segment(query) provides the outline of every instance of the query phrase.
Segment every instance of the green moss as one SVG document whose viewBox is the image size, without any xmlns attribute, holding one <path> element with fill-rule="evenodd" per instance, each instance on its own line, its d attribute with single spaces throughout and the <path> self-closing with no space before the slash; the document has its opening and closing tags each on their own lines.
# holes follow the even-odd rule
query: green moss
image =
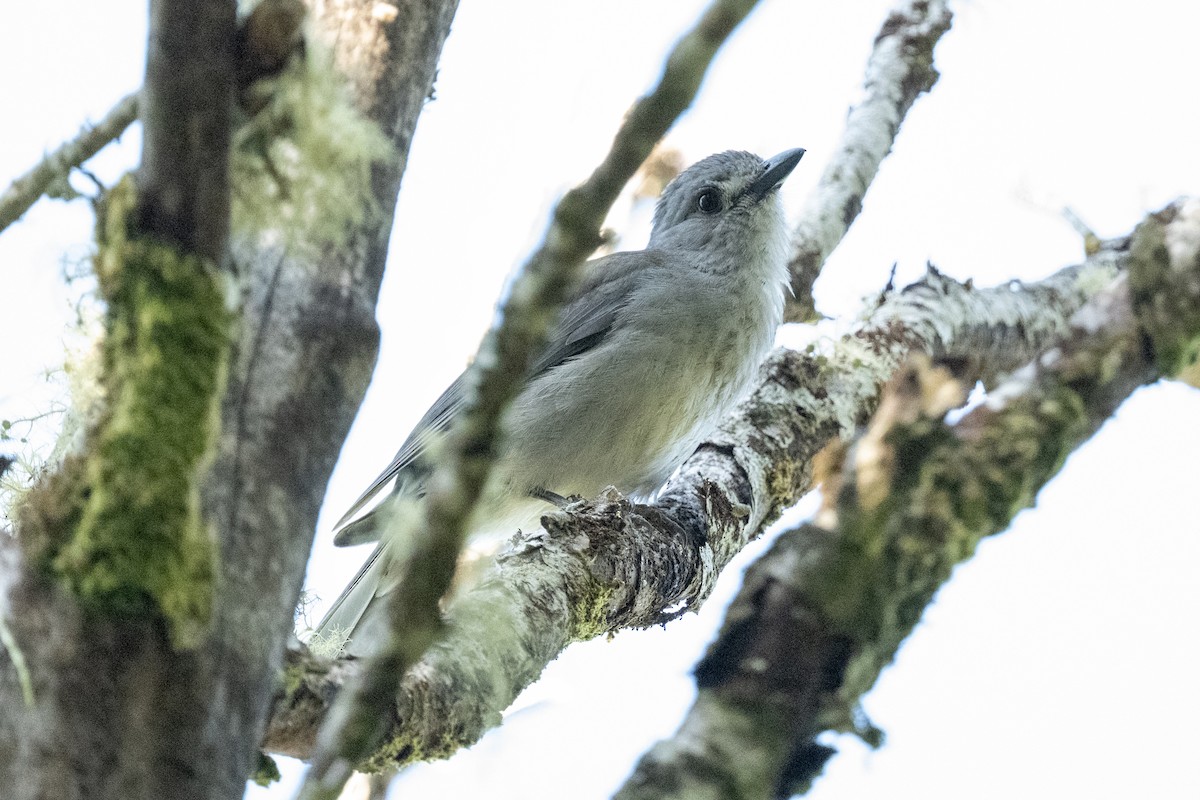
<svg viewBox="0 0 1200 800">
<path fill-rule="evenodd" d="M 71 539 L 54 558 L 54 568 L 80 597 L 110 613 L 144 613 L 155 608 L 163 614 L 178 646 L 194 645 L 208 623 L 212 595 L 213 545 L 200 519 L 197 483 L 217 427 L 217 403 L 223 385 L 231 324 L 220 279 L 211 263 L 155 242 L 128 238 L 125 220 L 135 201 L 132 181 L 127 178 L 112 191 L 101 211 L 97 270 L 101 294 L 107 305 L 101 376 L 108 403 L 105 415 L 90 438 L 86 463 L 87 497 Z"/>
<path fill-rule="evenodd" d="M 954 568 L 973 554 L 981 538 L 1005 529 L 1018 512 L 1032 504 L 1036 494 L 1089 431 L 1083 400 L 1075 389 L 1058 384 L 1041 387 L 1040 399 L 1015 402 L 990 420 L 968 441 L 938 419 L 896 425 L 886 437 L 894 455 L 890 492 L 876 508 L 863 509 L 855 498 L 853 481 L 845 487 L 839 505 L 839 523 L 843 535 L 833 542 L 807 590 L 834 628 L 859 643 L 858 653 L 848 666 L 845 683 L 850 698 L 868 689 Z"/>
<path fill-rule="evenodd" d="M 411 764 L 427 761 L 445 760 L 468 744 L 447 732 L 435 741 L 430 742 L 410 733 L 403 734 L 388 741 L 368 759 L 355 768 L 360 772 L 375 773 L 398 768 Z"/>
<path fill-rule="evenodd" d="M 610 605 L 614 591 L 607 587 L 596 586 L 594 590 L 577 599 L 570 612 L 570 617 L 575 622 L 572 635 L 576 641 L 587 641 L 610 632 L 612 628 L 610 619 L 611 611 Z"/>
<path fill-rule="evenodd" d="M 259 752 L 256 767 L 248 778 L 257 785 L 263 787 L 267 787 L 281 779 L 281 774 L 274 759 L 265 753 Z"/>
<path fill-rule="evenodd" d="M 1195 380 L 1197 362 L 1200 358 L 1200 310 L 1195 301 L 1194 274 L 1200 263 L 1192 264 L 1193 269 L 1186 269 L 1172 263 L 1168 250 L 1166 226 L 1175 220 L 1176 209 L 1170 207 L 1140 223 L 1132 238 L 1130 248 L 1129 283 L 1139 323 L 1152 343 L 1156 368 L 1161 375 L 1171 377 L 1183 375 L 1190 383 Z"/>
<path fill-rule="evenodd" d="M 294 663 L 285 665 L 280 674 L 280 684 L 283 690 L 285 697 L 290 698 L 298 692 L 303 684 L 306 673 L 304 667 L 300 664 Z"/>
</svg>

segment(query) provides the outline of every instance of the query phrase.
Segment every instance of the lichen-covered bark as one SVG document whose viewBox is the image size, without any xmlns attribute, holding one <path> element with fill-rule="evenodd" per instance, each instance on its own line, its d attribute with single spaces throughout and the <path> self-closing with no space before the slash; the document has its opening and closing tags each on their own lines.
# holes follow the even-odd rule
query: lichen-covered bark
<svg viewBox="0 0 1200 800">
<path fill-rule="evenodd" d="M 0 232 L 17 221 L 42 196 L 59 183 L 65 181 L 71 170 L 89 159 L 122 133 L 137 117 L 137 93 L 125 96 L 97 123 L 85 127 L 76 138 L 65 143 L 50 153 L 29 171 L 18 178 L 0 195 Z"/>
<path fill-rule="evenodd" d="M 151 4 L 151 38 L 144 91 L 139 104 L 145 120 L 145 145 L 136 183 L 128 178 L 109 193 L 98 215 L 96 270 L 106 310 L 101 372 L 107 407 L 88 437 L 84 451 L 29 494 L 15 541 L 5 541 L 1 580 L 9 650 L 20 650 L 26 673 L 0 661 L 0 784 L 11 798 L 209 798 L 218 748 L 198 748 L 212 709 L 206 703 L 213 687 L 210 655 L 201 647 L 211 626 L 215 542 L 199 511 L 198 484 L 210 455 L 230 339 L 226 276 L 219 271 L 228 229 L 228 148 L 232 113 L 235 4 L 230 0 L 185 3 L 157 0 Z"/>
<path fill-rule="evenodd" d="M 1049 352 L 996 387 L 992 399 L 952 426 L 943 421 L 946 408 L 965 397 L 966 387 L 948 371 L 913 361 L 894 379 L 868 429 L 835 462 L 825 477 L 826 507 L 816 520 L 784 535 L 750 568 L 719 635 L 695 671 L 700 694 L 677 734 L 648 751 L 617 798 L 749 799 L 782 797 L 806 790 L 832 751 L 815 740 L 824 730 L 854 731 L 875 744 L 880 737 L 858 710 L 858 700 L 872 686 L 955 566 L 972 555 L 981 538 L 1005 530 L 1017 512 L 1029 507 L 1072 450 L 1092 435 L 1134 389 L 1160 376 L 1173 376 L 1195 364 L 1194 357 L 1179 359 L 1200 331 L 1200 205 L 1190 200 L 1147 218 L 1128 242 L 1116 243 L 1128 271 L 1088 302 Z M 736 756 L 730 751 L 729 731 L 741 731 Z M 1178 244 L 1169 254 L 1166 240 Z"/>
<path fill-rule="evenodd" d="M 883 160 L 890 152 L 902 122 L 919 96 L 932 89 L 939 75 L 933 64 L 933 52 L 942 35 L 951 27 L 952 14 L 944 0 L 901 0 L 886 18 L 877 35 L 865 73 L 862 100 L 850 110 L 839 145 L 831 155 L 816 187 L 808 199 L 793 239 L 795 246 L 789 260 L 792 294 L 786 309 L 786 321 L 812 321 L 816 314 L 812 293 L 813 285 L 826 261 L 859 214 L 866 194 Z"/>
<path fill-rule="evenodd" d="M 204 507 L 218 527 L 223 552 L 216 614 L 219 678 L 238 713 L 217 720 L 215 733 L 242 742 L 258 740 L 270 707 L 327 480 L 368 383 L 379 345 L 374 310 L 386 258 L 396 198 L 417 119 L 431 92 L 439 58 L 458 0 L 418 0 L 389 4 L 358 0 L 336 0 L 317 4 L 321 34 L 334 45 L 335 64 L 349 77 L 359 110 L 383 129 L 391 144 L 393 157 L 373 167 L 371 185 L 378 211 L 336 246 L 315 241 L 281 247 L 270 231 L 235 241 L 233 256 L 244 285 L 243 330 L 236 347 L 222 413 L 222 440 L 203 495 Z M 230 784 L 243 780 L 254 752 L 244 747 L 237 755 L 247 762 L 229 765 Z"/>
<path fill-rule="evenodd" d="M 1119 254 L 1106 251 L 1039 284 L 979 290 L 953 281 L 933 270 L 920 282 L 885 299 L 855 333 L 821 351 L 776 353 L 763 368 L 760 388 L 684 466 L 672 485 L 652 505 L 636 505 L 618 497 L 604 497 L 543 518 L 545 532 L 527 536 L 500 558 L 485 581 L 450 608 L 448 634 L 405 676 L 390 721 L 392 743 L 379 752 L 371 765 L 444 756 L 479 739 L 514 699 L 567 644 L 618 628 L 654 625 L 703 602 L 726 563 L 784 509 L 812 487 L 812 457 L 836 437 L 851 434 L 875 407 L 882 385 L 913 351 L 942 356 L 969 351 L 963 370 L 987 378 L 1022 365 L 1064 331 L 1071 315 L 1115 274 Z M 311 750 L 316 730 L 340 684 L 359 666 L 341 661 L 333 668 L 297 654 L 296 680 L 277 703 L 264 746 L 304 758 Z"/>
</svg>

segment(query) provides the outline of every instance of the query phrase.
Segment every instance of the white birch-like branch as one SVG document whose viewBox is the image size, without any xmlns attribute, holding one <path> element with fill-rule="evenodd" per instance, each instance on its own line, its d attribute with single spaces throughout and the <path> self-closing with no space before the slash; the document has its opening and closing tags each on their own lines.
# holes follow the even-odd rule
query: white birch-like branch
<svg viewBox="0 0 1200 800">
<path fill-rule="evenodd" d="M 865 196 L 882 162 L 890 152 L 903 121 L 919 96 L 931 90 L 939 77 L 933 62 L 933 50 L 951 24 L 952 14 L 945 0 L 901 0 L 889 13 L 877 35 L 865 72 L 862 100 L 849 111 L 844 132 L 806 206 L 793 236 L 794 248 L 789 261 L 792 295 L 785 312 L 787 321 L 811 321 L 816 315 L 811 291 L 823 265 L 860 213 Z"/>
</svg>

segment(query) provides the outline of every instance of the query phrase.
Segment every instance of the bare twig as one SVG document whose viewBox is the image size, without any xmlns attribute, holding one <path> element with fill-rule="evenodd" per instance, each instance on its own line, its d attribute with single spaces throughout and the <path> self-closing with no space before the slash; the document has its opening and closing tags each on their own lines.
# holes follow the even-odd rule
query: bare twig
<svg viewBox="0 0 1200 800">
<path fill-rule="evenodd" d="M 123 133 L 126 128 L 138 117 L 138 96 L 136 92 L 123 97 L 96 125 L 85 126 L 75 138 L 61 145 L 27 173 L 15 180 L 0 196 L 0 232 L 17 221 L 37 200 L 57 183 L 66 179 L 71 169 L 78 167 Z"/>
<path fill-rule="evenodd" d="M 793 296 L 785 312 L 787 321 L 807 321 L 816 316 L 811 289 L 823 265 L 862 209 L 863 199 L 883 160 L 889 153 L 905 117 L 918 97 L 931 89 L 939 76 L 933 64 L 933 49 L 951 24 L 952 16 L 946 0 L 902 0 L 887 17 L 877 35 L 864 80 L 864 99 L 850 111 L 840 144 L 831 157 L 802 214 L 793 239 L 795 247 L 789 263 Z"/>
<path fill-rule="evenodd" d="M 1079 215 L 1071 207 L 1065 206 L 1061 209 L 1061 215 L 1083 240 L 1085 253 L 1089 255 L 1097 251 L 1101 245 L 1101 239 Z"/>
<path fill-rule="evenodd" d="M 584 183 L 568 192 L 557 205 L 544 241 L 525 264 L 502 309 L 502 323 L 485 337 L 469 379 L 475 390 L 451 433 L 449 445 L 426 498 L 420 538 L 397 589 L 388 596 L 388 608 L 394 631 L 386 644 L 372 657 L 358 682 L 344 694 L 323 728 L 301 797 L 311 800 L 336 797 L 355 766 L 376 751 L 385 738 L 387 717 L 400 678 L 421 656 L 442 630 L 438 601 L 450 585 L 465 526 L 490 471 L 492 446 L 502 413 L 520 389 L 529 361 L 543 344 L 553 317 L 575 282 L 583 262 L 600 243 L 599 228 L 616 197 L 678 116 L 690 105 L 717 50 L 756 4 L 756 0 L 716 0 L 670 53 L 658 85 L 629 111 L 604 161 Z"/>
</svg>

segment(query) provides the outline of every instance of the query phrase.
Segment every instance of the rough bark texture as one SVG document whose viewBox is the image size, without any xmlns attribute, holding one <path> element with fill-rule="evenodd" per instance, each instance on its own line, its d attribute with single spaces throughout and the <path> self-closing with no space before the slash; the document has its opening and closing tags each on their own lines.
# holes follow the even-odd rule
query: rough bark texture
<svg viewBox="0 0 1200 800">
<path fill-rule="evenodd" d="M 695 671 L 700 694 L 677 733 L 648 751 L 617 799 L 783 798 L 806 790 L 832 751 L 815 740 L 824 731 L 854 731 L 876 744 L 880 738 L 857 706 L 957 564 L 973 555 L 980 538 L 1003 531 L 1059 469 L 1071 451 L 1091 436 L 1134 389 L 1157 378 L 1186 374 L 1197 364 L 1196 343 L 1200 337 L 1200 201 L 1180 202 L 1147 219 L 1128 241 L 1107 244 L 1121 254 L 1129 270 L 1081 309 L 1053 348 L 997 387 L 992 399 L 952 426 L 942 421 L 946 410 L 965 396 L 965 388 L 946 372 L 911 363 L 892 382 L 869 428 L 825 479 L 826 509 L 811 523 L 783 535 L 749 571 L 719 635 Z"/>
<path fill-rule="evenodd" d="M 842 136 L 806 206 L 794 236 L 795 247 L 789 261 L 792 295 L 785 312 L 787 321 L 809 321 L 817 316 L 811 291 L 823 265 L 861 211 L 863 200 L 882 162 L 890 152 L 902 122 L 919 96 L 932 89 L 939 75 L 933 64 L 933 51 L 941 36 L 950 28 L 952 16 L 947 3 L 939 0 L 903 0 L 890 12 L 877 35 L 864 79 L 863 100 L 850 110 Z"/>
<path fill-rule="evenodd" d="M 726 423 L 720 436 L 696 452 L 656 504 L 634 505 L 618 497 L 601 498 L 543 518 L 544 532 L 522 537 L 481 584 L 458 601 L 449 613 L 450 632 L 405 676 L 390 722 L 393 737 L 369 765 L 445 757 L 499 723 L 501 713 L 567 644 L 617 629 L 655 625 L 704 602 L 720 571 L 745 544 L 812 486 L 812 457 L 835 437 L 852 433 L 872 412 L 883 384 L 913 351 L 940 356 L 967 351 L 975 356 L 963 369 L 984 378 L 1021 366 L 1064 331 L 1071 315 L 1116 273 L 1116 254 L 1108 253 L 1016 292 L 1008 286 L 982 291 L 952 281 L 933 270 L 921 282 L 884 300 L 861 328 L 825 352 L 777 352 L 764 367 L 760 388 Z M 353 661 L 328 665 L 294 652 L 285 694 L 279 697 L 264 746 L 303 758 L 310 752 L 318 725 L 344 680 L 359 668 Z"/>
<path fill-rule="evenodd" d="M 184 3 L 162 0 L 151 4 L 151 38 L 142 108 L 147 120 L 139 192 L 126 180 L 108 195 L 98 219 L 97 274 L 107 307 L 102 379 L 109 404 L 82 457 L 70 458 L 23 508 L 18 541 L 4 541 L 2 585 L 10 639 L 28 667 L 24 677 L 6 661 L 0 676 L 0 702 L 7 710 L 0 724 L 0 784 L 12 798 L 210 797 L 211 776 L 222 752 L 216 747 L 198 747 L 212 718 L 207 702 L 213 688 L 210 655 L 195 648 L 211 620 L 212 541 L 200 521 L 194 483 L 212 438 L 210 420 L 220 389 L 228 347 L 224 286 L 214 268 L 225 248 L 228 228 L 228 157 L 233 91 L 234 3 L 230 0 Z M 169 497 L 159 517 L 154 506 Z M 170 407 L 186 393 L 183 406 Z"/>
<path fill-rule="evenodd" d="M 339 251 L 293 246 L 286 254 L 252 241 L 235 242 L 233 262 L 242 297 L 240 332 L 234 346 L 214 460 L 201 487 L 205 521 L 217 544 L 213 623 L 200 647 L 184 651 L 173 647 L 161 616 L 113 614 L 81 603 L 8 540 L 0 541 L 0 612 L 28 670 L 0 658 L 0 785 L 6 798 L 241 798 L 269 708 L 325 484 L 369 377 L 378 339 L 373 316 L 395 199 L 416 120 L 432 85 L 437 61 L 457 0 L 431 0 L 391 5 L 372 2 L 325 3 L 319 22 L 327 32 L 354 26 L 354 35 L 335 38 L 339 62 L 362 88 L 359 105 L 392 139 L 397 157 L 374 172 L 374 192 L 383 215 L 350 235 Z M 138 230 L 216 261 L 223 259 L 229 200 L 217 186 L 226 158 L 197 159 L 189 147 L 228 146 L 229 119 L 216 108 L 212 83 L 224 81 L 232 98 L 233 71 L 220 72 L 213 59 L 233 59 L 233 2 L 220 13 L 208 2 L 155 15 L 148 93 L 162 95 L 143 108 L 147 142 Z M 71 460 L 43 489 L 42 525 L 70 530 L 77 520 L 54 515 L 76 506 L 82 485 Z M 211 46 L 195 52 L 181 45 L 180 25 Z M 188 63 L 171 74 L 156 76 L 175 59 Z M 34 704 L 24 703 L 25 676 L 31 679 Z"/>
<path fill-rule="evenodd" d="M 317 7 L 319 28 L 334 42 L 337 65 L 351 80 L 360 109 L 381 127 L 395 146 L 395 159 L 373 171 L 374 194 L 382 214 L 339 247 L 307 252 L 279 252 L 256 242 L 239 242 L 233 254 L 247 285 L 244 333 L 237 348 L 223 413 L 224 433 L 205 496 L 206 506 L 223 532 L 222 589 L 217 609 L 222 671 L 230 691 L 254 714 L 228 721 L 239 726 L 239 739 L 254 739 L 264 722 L 303 577 L 325 485 L 373 370 L 379 340 L 374 310 L 387 252 L 395 201 L 416 121 L 432 87 L 438 58 L 458 0 L 401 3 L 394 16 L 375 13 L 377 4 L 368 2 L 326 2 Z"/>
</svg>

